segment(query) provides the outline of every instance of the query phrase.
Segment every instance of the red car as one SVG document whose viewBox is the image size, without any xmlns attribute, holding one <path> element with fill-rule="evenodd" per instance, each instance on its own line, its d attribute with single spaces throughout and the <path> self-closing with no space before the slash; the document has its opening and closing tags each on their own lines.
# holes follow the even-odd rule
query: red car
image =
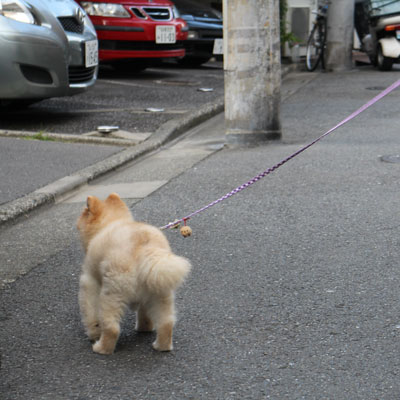
<svg viewBox="0 0 400 400">
<path fill-rule="evenodd" d="M 125 68 L 130 71 L 144 69 L 154 61 L 166 58 L 182 58 L 185 54 L 183 41 L 187 39 L 188 30 L 187 23 L 181 19 L 175 6 L 168 0 L 104 0 L 100 2 L 77 0 L 90 17 L 95 27 L 99 42 L 99 61 L 110 63 L 117 67 Z"/>
</svg>

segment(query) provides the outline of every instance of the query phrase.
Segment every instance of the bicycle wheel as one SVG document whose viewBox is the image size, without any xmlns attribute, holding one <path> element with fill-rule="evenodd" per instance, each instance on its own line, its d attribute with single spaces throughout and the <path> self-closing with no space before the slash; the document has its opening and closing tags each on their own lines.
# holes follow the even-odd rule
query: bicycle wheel
<svg viewBox="0 0 400 400">
<path fill-rule="evenodd" d="M 326 25 L 322 22 L 315 25 L 314 26 L 311 32 L 307 43 L 306 56 L 306 67 L 308 71 L 314 71 L 317 67 L 320 61 L 324 69 L 324 61 L 323 56 L 324 54 Z"/>
</svg>

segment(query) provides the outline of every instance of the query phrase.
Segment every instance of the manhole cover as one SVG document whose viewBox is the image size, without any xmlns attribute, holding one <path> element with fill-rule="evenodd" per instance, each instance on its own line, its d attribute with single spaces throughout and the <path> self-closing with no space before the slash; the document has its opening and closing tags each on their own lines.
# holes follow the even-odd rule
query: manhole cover
<svg viewBox="0 0 400 400">
<path fill-rule="evenodd" d="M 373 87 L 369 87 L 365 88 L 368 90 L 375 91 L 382 91 L 386 89 L 385 87 L 378 86 L 374 86 Z"/>
<path fill-rule="evenodd" d="M 400 155 L 398 154 L 396 155 L 387 155 L 381 156 L 381 161 L 391 163 L 400 163 Z"/>
</svg>

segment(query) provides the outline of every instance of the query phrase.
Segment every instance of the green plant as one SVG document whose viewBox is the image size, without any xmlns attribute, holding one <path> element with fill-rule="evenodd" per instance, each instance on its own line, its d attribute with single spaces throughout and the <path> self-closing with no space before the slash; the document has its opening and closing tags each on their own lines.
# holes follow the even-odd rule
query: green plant
<svg viewBox="0 0 400 400">
<path fill-rule="evenodd" d="M 288 32 L 287 30 L 286 21 L 286 15 L 288 10 L 287 1 L 288 0 L 280 0 L 279 6 L 280 8 L 280 32 L 281 48 L 285 47 L 284 46 L 287 42 L 291 48 L 294 44 L 301 42 L 300 41 L 300 39 L 295 36 L 292 32 Z"/>
<path fill-rule="evenodd" d="M 31 136 L 25 136 L 24 139 L 31 140 L 51 141 L 55 141 L 55 139 L 49 136 L 44 134 L 43 132 L 40 132 L 36 134 Z"/>
</svg>

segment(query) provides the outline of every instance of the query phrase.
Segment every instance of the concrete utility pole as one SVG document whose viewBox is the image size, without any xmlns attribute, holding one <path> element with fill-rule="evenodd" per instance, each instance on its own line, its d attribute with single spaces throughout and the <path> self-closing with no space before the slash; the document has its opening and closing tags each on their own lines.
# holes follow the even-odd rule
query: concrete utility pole
<svg viewBox="0 0 400 400">
<path fill-rule="evenodd" d="M 279 0 L 224 0 L 223 4 L 224 20 L 224 59 L 225 81 L 225 117 L 226 137 L 227 143 L 256 143 L 281 137 L 280 110 L 281 67 L 280 60 Z"/>
<path fill-rule="evenodd" d="M 340 71 L 349 70 L 353 67 L 352 56 L 354 22 L 354 0 L 335 0 L 330 2 L 328 10 L 328 22 L 327 37 L 326 58 L 325 63 L 327 71 Z"/>
</svg>

